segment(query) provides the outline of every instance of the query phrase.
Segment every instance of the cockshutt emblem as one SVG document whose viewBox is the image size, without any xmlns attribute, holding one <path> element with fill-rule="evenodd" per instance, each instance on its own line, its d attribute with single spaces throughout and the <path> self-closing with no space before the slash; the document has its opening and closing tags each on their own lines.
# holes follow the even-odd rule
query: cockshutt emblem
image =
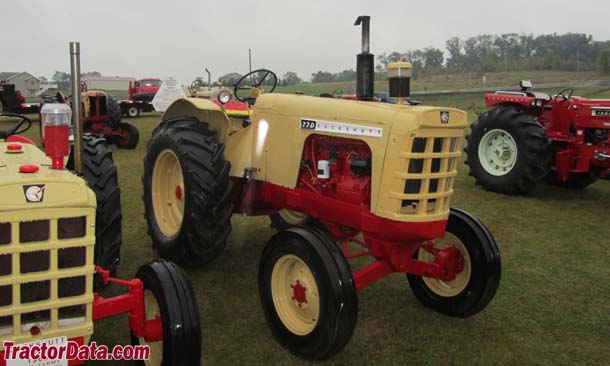
<svg viewBox="0 0 610 366">
<path fill-rule="evenodd" d="M 25 197 L 27 202 L 42 202 L 44 197 L 45 186 L 46 185 L 43 184 L 39 185 L 24 185 L 23 188 Z"/>
<path fill-rule="evenodd" d="M 448 123 L 449 121 L 449 111 L 441 111 L 440 113 L 440 117 L 441 123 Z"/>
</svg>

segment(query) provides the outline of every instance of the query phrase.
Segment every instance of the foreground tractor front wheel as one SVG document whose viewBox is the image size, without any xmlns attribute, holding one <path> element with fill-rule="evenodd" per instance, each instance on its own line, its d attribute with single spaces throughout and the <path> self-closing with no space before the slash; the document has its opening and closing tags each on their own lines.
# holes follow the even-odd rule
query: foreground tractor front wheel
<svg viewBox="0 0 610 366">
<path fill-rule="evenodd" d="M 321 230 L 302 227 L 295 227 L 281 231 L 271 238 L 262 253 L 259 269 L 259 291 L 264 314 L 274 336 L 279 343 L 297 356 L 307 360 L 321 360 L 329 358 L 338 353 L 350 340 L 357 321 L 358 307 L 357 293 L 349 265 L 332 239 Z"/>
<path fill-rule="evenodd" d="M 413 275 L 407 275 L 409 283 L 415 295 L 422 304 L 446 315 L 463 318 L 471 316 L 482 310 L 494 296 L 499 284 L 501 271 L 500 255 L 495 241 L 488 229 L 471 215 L 461 210 L 451 209 L 446 235 L 434 242 L 434 249 L 444 249 L 453 246 L 459 251 L 463 259 L 463 267 L 456 275 L 454 279 L 446 282 L 438 279 Z M 416 255 L 419 260 L 427 262 L 434 262 L 434 256 L 421 247 Z"/>
<path fill-rule="evenodd" d="M 501 106 L 484 113 L 471 125 L 471 134 L 466 137 L 468 143 L 465 149 L 467 156 L 466 163 L 470 168 L 469 174 L 475 178 L 477 185 L 481 185 L 485 190 L 508 194 L 523 194 L 533 189 L 537 182 L 544 178 L 549 170 L 551 157 L 548 151 L 549 141 L 544 128 L 532 115 L 515 107 Z"/>
<path fill-rule="evenodd" d="M 229 178 L 230 164 L 223 156 L 224 144 L 218 143 L 214 132 L 209 130 L 207 125 L 193 118 L 179 118 L 162 122 L 153 132 L 144 160 L 143 197 L 149 234 L 153 240 L 153 244 L 161 256 L 190 266 L 202 265 L 214 259 L 222 252 L 231 229 L 230 218 L 234 209 L 231 200 L 232 185 Z"/>
<path fill-rule="evenodd" d="M 139 268 L 136 277 L 142 281 L 144 286 L 144 300 L 146 320 L 161 319 L 163 326 L 163 340 L 154 342 L 147 342 L 143 337 L 137 338 L 132 333 L 132 344 L 137 345 L 146 345 L 150 347 L 150 358 L 146 361 L 141 361 L 139 365 L 156 366 L 195 366 L 200 365 L 201 349 L 201 332 L 198 308 L 191 284 L 184 272 L 173 263 L 159 260 L 146 264 Z"/>
</svg>

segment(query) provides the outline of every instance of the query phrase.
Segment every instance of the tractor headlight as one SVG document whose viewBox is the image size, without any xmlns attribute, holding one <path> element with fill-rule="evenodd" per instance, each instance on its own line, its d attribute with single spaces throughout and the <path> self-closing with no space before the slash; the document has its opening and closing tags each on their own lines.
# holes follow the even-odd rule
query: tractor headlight
<svg viewBox="0 0 610 366">
<path fill-rule="evenodd" d="M 218 94 L 218 98 L 217 98 L 220 103 L 224 105 L 230 101 L 232 97 L 231 92 L 227 90 L 223 90 Z"/>
</svg>

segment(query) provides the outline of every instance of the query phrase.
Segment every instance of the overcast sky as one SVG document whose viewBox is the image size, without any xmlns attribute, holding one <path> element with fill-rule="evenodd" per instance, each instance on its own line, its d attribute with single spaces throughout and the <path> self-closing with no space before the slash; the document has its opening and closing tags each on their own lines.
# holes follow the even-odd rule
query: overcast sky
<svg viewBox="0 0 610 366">
<path fill-rule="evenodd" d="M 576 32 L 591 34 L 597 40 L 607 40 L 609 36 L 610 1 L 519 0 L 503 1 L 476 0 L 446 1 L 429 0 L 417 1 L 384 1 L 254 0 L 250 1 L 160 0 L 134 1 L 128 0 L 68 1 L 0 0 L 0 71 L 27 71 L 37 76 L 51 76 L 55 70 L 69 71 L 68 41 L 81 41 L 82 71 L 100 71 L 104 76 L 163 77 L 174 76 L 184 84 L 204 74 L 204 67 L 210 68 L 214 81 L 222 74 L 235 71 L 244 74 L 248 68 L 248 48 L 252 48 L 253 68 L 267 67 L 281 76 L 287 71 L 296 71 L 303 79 L 309 79 L 311 73 L 320 70 L 335 72 L 355 67 L 355 55 L 360 50 L 360 30 L 352 24 L 358 15 L 371 15 L 371 52 L 377 54 L 396 50 L 400 52 L 430 46 L 444 49 L 444 41 L 453 36 L 463 38 L 484 33 L 496 34 L 512 32 L 534 34 Z"/>
</svg>

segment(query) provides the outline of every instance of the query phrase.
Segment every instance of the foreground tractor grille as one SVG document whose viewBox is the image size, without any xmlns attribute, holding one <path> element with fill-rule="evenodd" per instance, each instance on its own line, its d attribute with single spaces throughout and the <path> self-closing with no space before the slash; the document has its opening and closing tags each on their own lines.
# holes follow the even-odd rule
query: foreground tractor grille
<svg viewBox="0 0 610 366">
<path fill-rule="evenodd" d="M 0 213 L 0 347 L 5 339 L 20 342 L 32 340 L 32 329 L 40 329 L 40 335 L 35 338 L 51 338 L 59 336 L 77 337 L 90 335 L 92 331 L 93 273 L 93 263 L 94 227 L 89 224 L 94 222 L 94 210 L 72 209 L 61 209 L 61 217 L 57 217 L 58 210 L 43 209 L 27 212 L 28 221 L 23 221 L 24 212 Z"/>
<path fill-rule="evenodd" d="M 450 199 L 453 192 L 454 181 L 457 174 L 457 161 L 461 154 L 462 139 L 464 131 L 460 129 L 427 129 L 413 132 L 395 141 L 403 141 L 402 145 L 397 143 L 390 149 L 390 156 L 399 156 L 390 160 L 386 167 L 392 170 L 393 174 L 384 187 L 388 190 L 382 195 L 383 209 L 388 216 L 403 221 L 427 221 L 445 219 L 449 211 Z"/>
</svg>

